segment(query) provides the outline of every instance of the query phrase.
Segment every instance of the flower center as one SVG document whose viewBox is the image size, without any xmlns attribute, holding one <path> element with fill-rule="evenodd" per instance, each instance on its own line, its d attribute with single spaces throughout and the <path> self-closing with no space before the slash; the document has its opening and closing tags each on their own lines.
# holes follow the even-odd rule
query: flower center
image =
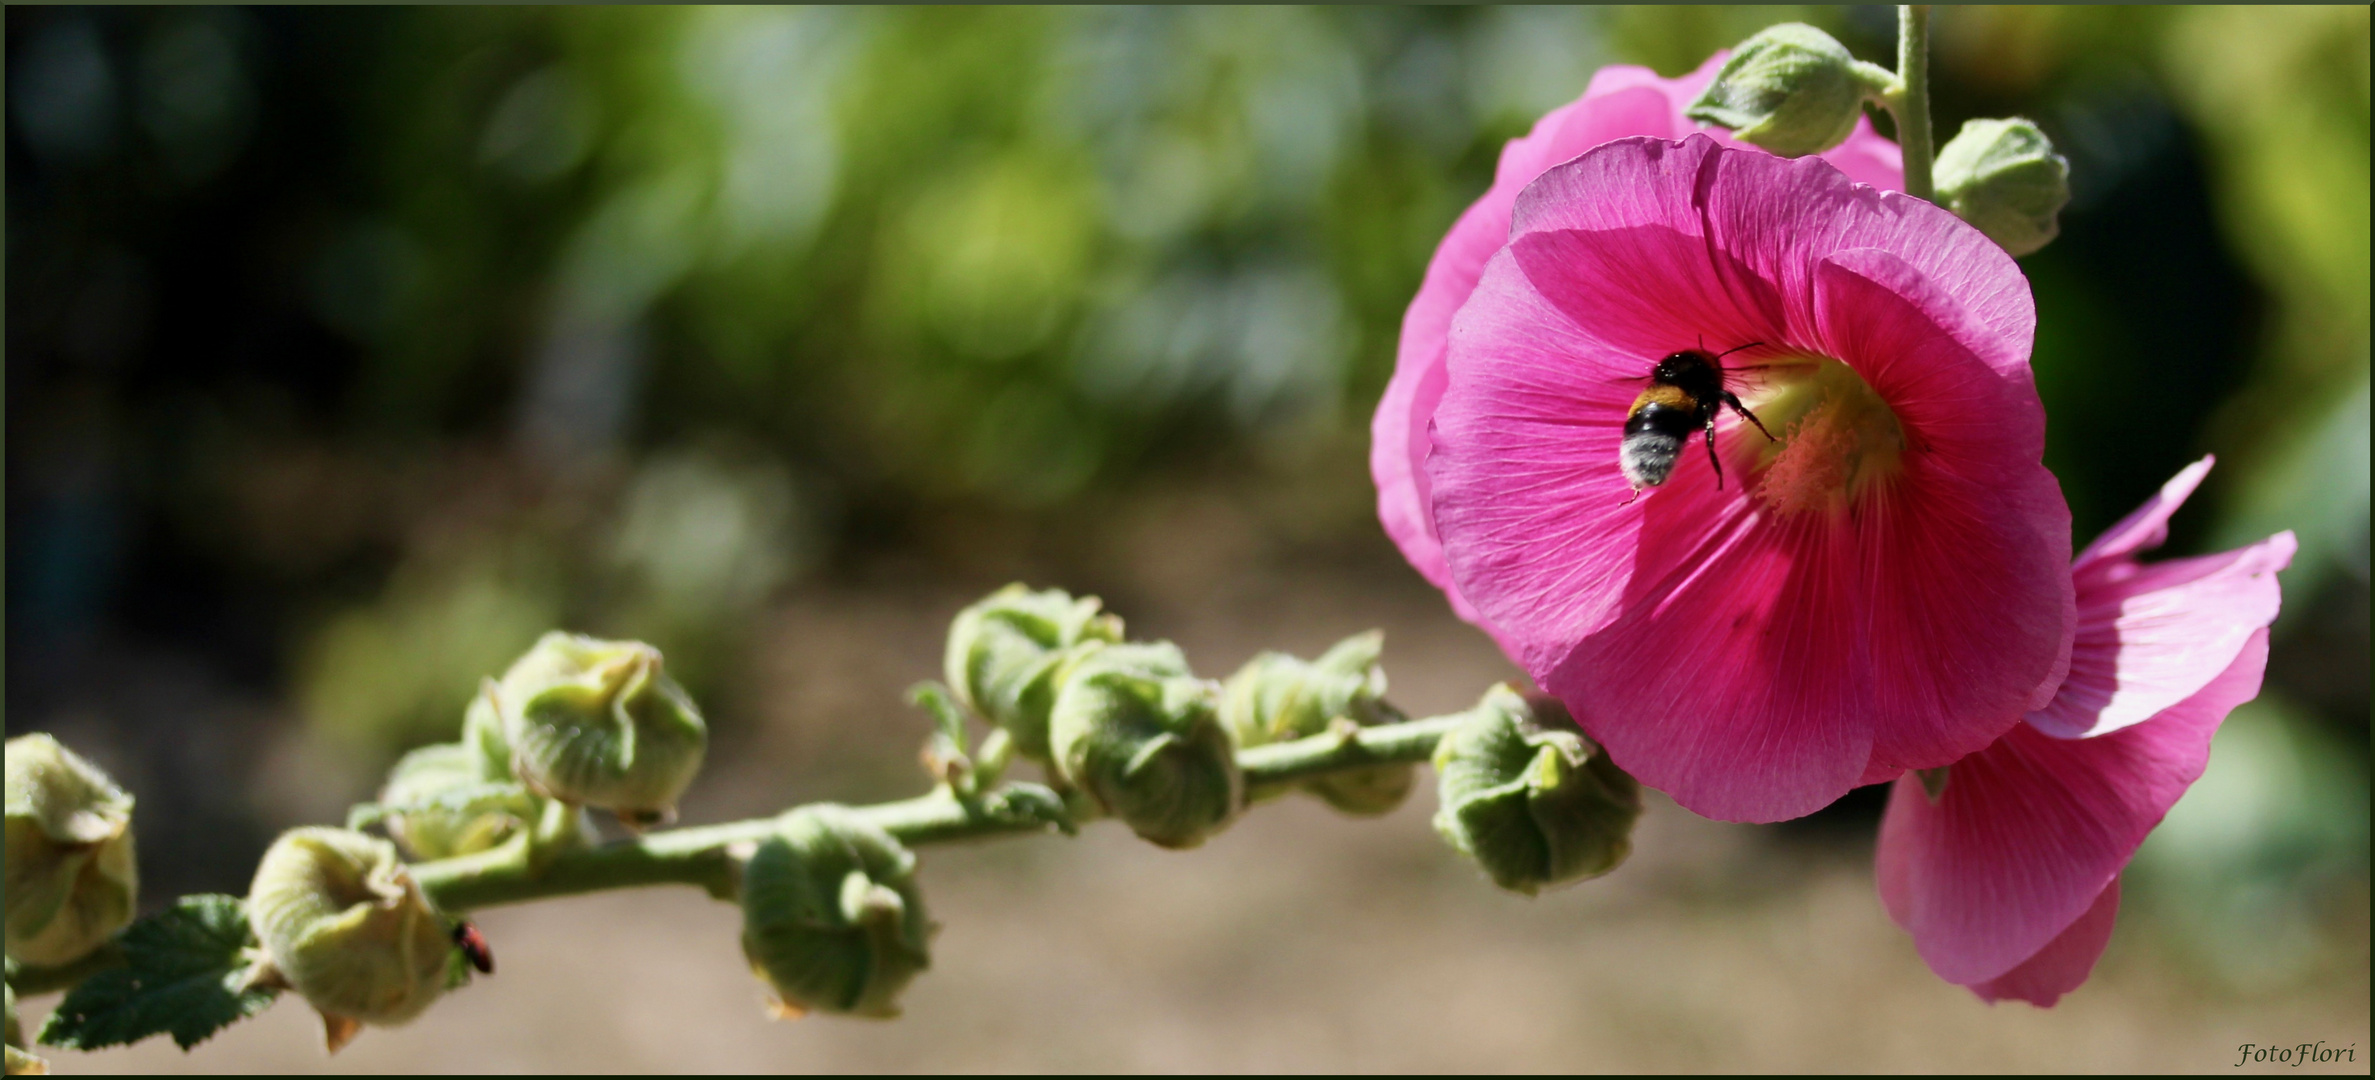
<svg viewBox="0 0 2375 1080">
<path fill-rule="evenodd" d="M 1761 443 L 1755 492 L 1775 513 L 1842 510 L 1898 473 L 1905 437 L 1895 413 L 1861 376 L 1845 364 L 1829 358 L 1812 358 L 1811 372 L 1778 384 L 1751 407 L 1777 436 L 1776 442 Z"/>
</svg>

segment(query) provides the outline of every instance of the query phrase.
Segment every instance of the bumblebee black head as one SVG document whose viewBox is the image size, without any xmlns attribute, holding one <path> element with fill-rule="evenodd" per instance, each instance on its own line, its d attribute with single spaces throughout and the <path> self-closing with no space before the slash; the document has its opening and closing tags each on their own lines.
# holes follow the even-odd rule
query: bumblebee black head
<svg viewBox="0 0 2375 1080">
<path fill-rule="evenodd" d="M 1702 350 L 1693 349 L 1672 353 L 1660 360 L 1651 374 L 1652 385 L 1672 386 L 1682 391 L 1695 401 L 1714 401 L 1720 398 L 1724 388 L 1723 373 L 1714 356 Z"/>
<path fill-rule="evenodd" d="M 1627 416 L 1620 452 L 1620 467 L 1637 494 L 1641 488 L 1661 485 L 1670 475 L 1685 441 L 1693 432 L 1703 432 L 1711 466 L 1715 472 L 1718 488 L 1722 486 L 1721 464 L 1714 447 L 1714 421 L 1719 408 L 1727 405 L 1764 432 L 1763 424 L 1727 389 L 1720 357 L 1762 343 L 1756 342 L 1712 355 L 1702 348 L 1677 351 L 1659 360 L 1649 376 L 1650 386 L 1635 400 Z"/>
</svg>

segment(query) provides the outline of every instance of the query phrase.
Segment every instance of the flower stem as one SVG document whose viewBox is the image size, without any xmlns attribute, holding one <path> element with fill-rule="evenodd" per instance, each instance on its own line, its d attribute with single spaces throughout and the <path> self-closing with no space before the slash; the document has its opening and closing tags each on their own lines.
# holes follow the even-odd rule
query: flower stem
<svg viewBox="0 0 2375 1080">
<path fill-rule="evenodd" d="M 1903 159 L 1906 193 L 1922 199 L 1934 201 L 1933 171 L 1934 147 L 1928 97 L 1928 63 L 1930 8 L 1926 5 L 1900 5 L 1900 28 L 1896 84 L 1885 96 L 1886 104 L 1895 120 Z"/>
<path fill-rule="evenodd" d="M 544 854 L 541 868 L 531 861 L 525 838 L 485 852 L 413 865 L 411 872 L 438 907 L 451 912 L 613 889 L 662 884 L 695 885 L 723 899 L 734 895 L 737 869 L 736 845 L 756 842 L 775 833 L 777 818 L 764 818 L 664 831 L 598 847 Z M 1464 713 L 1313 736 L 1238 752 L 1249 793 L 1340 771 L 1389 763 L 1425 761 Z M 995 812 L 1002 788 L 964 799 L 944 786 L 924 796 L 851 809 L 909 846 L 1046 832 L 1055 826 L 1047 818 Z"/>
<path fill-rule="evenodd" d="M 1431 756 L 1440 738 L 1463 720 L 1466 714 L 1454 714 L 1364 728 L 1357 728 L 1243 750 L 1236 755 L 1250 794 L 1338 771 L 1387 763 L 1425 761 Z"/>
</svg>

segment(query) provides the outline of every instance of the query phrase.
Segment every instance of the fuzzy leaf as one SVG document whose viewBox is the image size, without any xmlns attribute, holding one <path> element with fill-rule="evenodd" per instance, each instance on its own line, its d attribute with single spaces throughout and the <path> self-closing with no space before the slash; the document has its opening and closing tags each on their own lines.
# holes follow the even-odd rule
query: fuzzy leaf
<svg viewBox="0 0 2375 1080">
<path fill-rule="evenodd" d="M 82 1051 L 130 1043 L 165 1032 L 185 1051 L 233 1022 L 258 1014 L 272 1003 L 278 991 L 245 986 L 255 954 L 246 951 L 253 940 L 241 899 L 223 895 L 193 895 L 180 898 L 171 907 L 132 923 L 118 938 L 127 965 L 95 974 L 70 991 L 43 1027 L 38 1042 Z"/>
</svg>

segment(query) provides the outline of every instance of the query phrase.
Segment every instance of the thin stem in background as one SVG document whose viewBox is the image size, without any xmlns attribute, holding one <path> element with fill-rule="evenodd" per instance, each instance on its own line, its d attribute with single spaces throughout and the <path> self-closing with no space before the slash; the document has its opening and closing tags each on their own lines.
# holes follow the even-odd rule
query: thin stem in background
<svg viewBox="0 0 2375 1080">
<path fill-rule="evenodd" d="M 1900 26 L 1896 86 L 1886 95 L 1888 108 L 1896 122 L 1903 162 L 1906 193 L 1927 201 L 1934 201 L 1933 171 L 1934 147 L 1927 91 L 1930 9 L 1927 5 L 1900 5 Z"/>
</svg>

